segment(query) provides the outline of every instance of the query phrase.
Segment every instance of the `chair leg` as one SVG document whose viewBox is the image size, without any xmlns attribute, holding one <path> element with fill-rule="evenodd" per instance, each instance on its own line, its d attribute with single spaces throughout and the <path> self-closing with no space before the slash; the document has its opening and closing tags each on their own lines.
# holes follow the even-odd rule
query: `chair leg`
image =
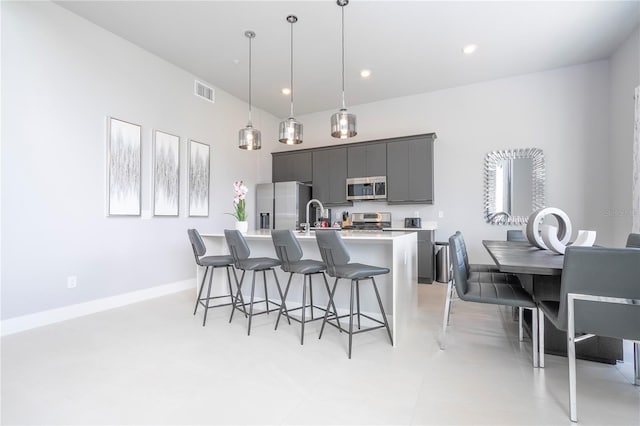
<svg viewBox="0 0 640 426">
<path fill-rule="evenodd" d="M 544 369 L 545 363 L 545 333 L 544 329 L 545 325 L 545 319 L 543 311 L 539 308 L 536 310 L 538 311 L 539 331 L 538 335 L 539 361 L 539 367 Z M 532 313 L 535 314 L 535 311 Z"/>
<path fill-rule="evenodd" d="M 251 290 L 250 307 L 249 315 L 248 328 L 248 332 L 247 334 L 249 337 L 250 333 L 253 314 L 254 297 L 255 291 L 255 279 L 256 271 L 253 271 L 252 278 L 252 286 Z"/>
<path fill-rule="evenodd" d="M 244 302 L 241 290 L 244 281 L 245 273 L 244 269 L 239 284 L 237 281 L 237 276 L 234 268 L 234 275 L 236 279 L 237 285 L 237 292 L 234 300 L 232 306 L 232 311 L 230 316 L 229 323 L 231 323 L 233 318 L 234 313 L 238 302 L 238 300 L 240 300 L 245 315 L 245 319 L 247 316 L 246 309 L 244 305 Z"/>
<path fill-rule="evenodd" d="M 518 316 L 519 336 L 519 340 L 521 343 L 524 339 L 523 324 L 523 309 L 522 307 L 518 307 Z"/>
<path fill-rule="evenodd" d="M 293 275 L 293 273 L 290 273 L 290 274 L 285 291 L 283 298 L 283 300 L 285 300 L 288 294 L 290 287 Z M 283 304 L 281 304 L 277 318 L 277 319 L 274 330 L 277 330 L 278 326 L 283 310 Z"/>
<path fill-rule="evenodd" d="M 310 306 L 310 313 L 311 319 L 313 322 L 314 318 L 314 308 L 313 293 L 313 289 L 312 278 L 313 274 L 309 274 L 308 276 L 309 280 L 309 286 Z"/>
<path fill-rule="evenodd" d="M 328 307 L 327 305 L 327 311 L 331 305 L 333 307 L 333 311 L 336 317 L 337 324 L 339 328 L 339 332 L 342 333 L 342 328 L 341 330 L 340 322 L 338 316 L 339 316 L 333 300 L 331 300 L 329 305 Z M 322 276 L 324 281 L 325 287 L 327 291 L 328 296 L 332 295 L 331 294 L 331 291 L 326 278 L 326 275 L 322 271 Z"/>
<path fill-rule="evenodd" d="M 451 279 L 448 283 L 445 300 L 445 304 L 443 318 L 442 335 L 440 343 L 440 349 L 443 350 L 445 349 L 445 344 L 446 330 L 448 323 L 449 318 L 449 314 L 451 303 L 452 288 L 453 282 Z"/>
<path fill-rule="evenodd" d="M 353 325 L 353 320 L 354 300 L 354 296 L 355 284 L 356 280 L 351 280 L 350 304 L 349 325 L 349 339 L 348 358 L 351 359 L 352 347 Z"/>
<path fill-rule="evenodd" d="M 212 284 L 212 279 L 214 274 L 215 268 L 216 267 L 212 267 L 210 271 L 207 295 L 206 304 L 203 321 L 203 327 L 205 326 L 206 322 L 207 315 L 209 307 L 210 300 L 210 296 Z"/>
<path fill-rule="evenodd" d="M 536 308 L 531 309 L 532 325 L 532 332 L 533 338 L 532 336 L 533 358 L 533 364 L 534 368 L 540 366 L 539 361 L 539 328 L 537 310 Z"/>
<path fill-rule="evenodd" d="M 266 277 L 266 270 L 263 270 L 263 282 L 265 299 L 266 309 L 266 314 L 269 315 L 269 302 L 267 286 Z"/>
<path fill-rule="evenodd" d="M 393 340 L 389 325 L 387 319 L 379 293 L 375 280 L 372 276 L 371 278 L 374 289 L 379 305 L 383 320 L 389 336 L 392 347 L 393 345 Z"/>
<path fill-rule="evenodd" d="M 200 302 L 202 293 L 204 286 L 207 274 L 209 270 L 209 269 L 208 265 L 205 269 L 205 272 L 203 278 L 197 297 L 194 310 L 193 315 L 195 315 Z"/>
<path fill-rule="evenodd" d="M 332 291 L 330 293 L 329 297 L 329 301 L 325 313 L 323 321 L 319 335 L 319 339 L 321 339 L 324 328 L 327 321 L 328 316 L 330 307 L 333 305 L 334 307 L 334 312 L 337 319 L 338 315 L 339 314 L 335 310 L 335 305 L 333 301 L 338 282 L 338 278 L 336 278 L 334 284 Z"/>
<path fill-rule="evenodd" d="M 359 282 L 359 280 L 356 280 L 356 295 L 357 309 L 357 313 L 358 329 L 361 329 L 361 320 L 360 301 Z"/>
<path fill-rule="evenodd" d="M 225 267 L 226 271 L 228 280 L 229 294 L 231 301 L 233 301 L 233 292 L 231 283 L 231 279 L 229 270 L 230 266 L 227 266 Z"/>
<path fill-rule="evenodd" d="M 287 308 L 286 307 L 286 303 L 285 298 L 283 295 L 276 272 L 273 268 L 271 268 L 276 284 L 276 288 L 278 292 L 278 294 L 280 298 L 280 307 L 283 308 L 286 317 L 289 324 L 290 325 L 292 324 L 291 323 Z"/>
<path fill-rule="evenodd" d="M 640 343 L 635 342 L 637 343 L 634 343 L 634 385 L 639 386 L 640 386 Z"/>
<path fill-rule="evenodd" d="M 570 413 L 570 420 L 573 422 L 577 422 L 577 406 L 576 395 L 577 391 L 576 386 L 576 360 L 575 337 L 574 312 L 573 300 L 569 296 L 568 305 L 567 343 L 567 355 L 569 362 L 569 379 Z"/>
<path fill-rule="evenodd" d="M 303 289 L 302 298 L 301 321 L 301 334 L 300 341 L 301 345 L 303 345 L 304 339 L 305 317 L 306 309 L 306 296 L 307 278 L 307 274 L 303 275 Z"/>
</svg>

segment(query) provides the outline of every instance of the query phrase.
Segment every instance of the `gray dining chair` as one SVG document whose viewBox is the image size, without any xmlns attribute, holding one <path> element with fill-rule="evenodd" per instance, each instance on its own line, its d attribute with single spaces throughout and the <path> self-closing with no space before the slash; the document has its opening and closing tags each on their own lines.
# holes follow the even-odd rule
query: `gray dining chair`
<svg viewBox="0 0 640 426">
<path fill-rule="evenodd" d="M 532 311 L 532 355 L 534 367 L 539 367 L 538 338 L 538 317 L 537 306 L 530 295 L 523 289 L 517 277 L 513 275 L 486 274 L 473 280 L 469 279 L 470 275 L 465 262 L 463 239 L 461 234 L 458 232 L 449 238 L 450 257 L 453 269 L 453 280 L 448 285 L 440 346 L 444 351 L 446 344 L 446 333 L 451 305 L 452 288 L 454 285 L 460 300 L 472 302 L 508 306 L 523 307 Z"/>
<path fill-rule="evenodd" d="M 320 261 L 309 259 L 303 259 L 303 251 L 292 230 L 272 230 L 271 235 L 272 239 L 277 256 L 281 263 L 281 269 L 285 272 L 289 272 L 289 278 L 284 293 L 284 300 L 287 300 L 288 295 L 294 274 L 298 274 L 303 275 L 302 298 L 302 303 L 300 307 L 289 309 L 287 314 L 285 314 L 290 324 L 291 319 L 301 324 L 301 333 L 300 340 L 301 346 L 304 342 L 304 336 L 305 324 L 311 321 L 315 321 L 323 318 L 323 316 L 314 318 L 314 309 L 319 310 L 324 314 L 325 310 L 324 307 L 316 306 L 313 300 L 313 286 L 312 277 L 315 275 L 321 275 L 324 281 L 326 291 L 328 297 L 330 294 L 330 289 L 325 275 L 326 265 Z M 277 330 L 281 316 L 284 311 L 284 303 L 279 310 L 275 328 Z M 291 311 L 301 310 L 301 320 L 295 317 L 290 315 Z M 309 304 L 307 304 L 307 286 L 309 291 Z M 306 313 L 309 309 L 310 319 L 306 319 Z M 334 313 L 338 313 L 333 304 Z"/>
<path fill-rule="evenodd" d="M 371 331 L 382 328 L 386 328 L 391 343 L 393 346 L 393 339 L 374 276 L 386 274 L 391 271 L 387 268 L 357 263 L 350 263 L 350 257 L 347 248 L 338 232 L 334 230 L 316 231 L 316 240 L 323 260 L 327 268 L 326 273 L 335 279 L 319 335 L 321 339 L 325 325 L 329 324 L 341 331 L 348 332 L 349 338 L 348 358 L 351 359 L 352 347 L 352 338 L 354 334 Z M 360 282 L 364 280 L 371 280 L 379 307 L 382 320 L 370 316 L 361 312 L 360 307 Z M 350 303 L 350 311 L 348 315 L 339 316 L 335 308 L 333 315 L 329 315 L 339 280 L 344 278 L 351 280 Z M 364 317 L 379 325 L 361 329 L 361 317 Z M 339 318 L 349 316 L 349 324 L 348 329 L 343 329 L 339 322 Z M 358 305 L 356 314 L 358 331 L 353 331 L 354 302 Z M 335 319 L 337 324 L 332 323 L 331 319 Z"/>
<path fill-rule="evenodd" d="M 285 303 L 279 282 L 274 268 L 280 266 L 281 262 L 277 259 L 266 257 L 250 257 L 250 249 L 245 239 L 239 231 L 235 230 L 224 230 L 225 238 L 234 263 L 235 268 L 242 271 L 236 294 L 233 301 L 232 310 L 229 321 L 232 321 L 235 310 L 241 307 L 248 318 L 248 323 L 247 334 L 250 335 L 253 315 L 268 314 L 276 310 L 269 307 L 270 303 L 279 308 L 284 307 L 286 313 L 286 308 Z M 251 294 L 249 303 L 249 312 L 247 313 L 242 294 L 242 288 L 246 271 L 252 271 L 252 279 Z M 280 304 L 269 300 L 267 286 L 266 271 L 272 271 L 280 299 Z M 262 272 L 264 289 L 264 299 L 256 302 L 254 298 L 255 294 L 255 290 L 256 272 Z M 265 311 L 254 312 L 254 303 L 265 303 Z"/>
<path fill-rule="evenodd" d="M 640 338 L 640 248 L 570 247 L 565 252 L 560 292 L 560 301 L 540 301 L 539 305 L 542 312 L 556 328 L 567 331 L 567 351 L 569 363 L 570 416 L 572 422 L 577 422 L 576 353 L 575 344 L 595 336 L 603 336 L 630 340 L 634 341 L 636 352 L 634 359 L 634 369 L 635 385 L 640 385 L 637 351 Z"/>
<path fill-rule="evenodd" d="M 195 315 L 200 304 L 204 307 L 203 327 L 206 323 L 208 310 L 212 308 L 227 306 L 231 305 L 231 302 L 222 304 L 211 305 L 209 301 L 223 298 L 227 298 L 231 301 L 233 297 L 233 293 L 230 274 L 229 270 L 232 269 L 233 260 L 232 256 L 227 255 L 205 256 L 206 252 L 206 247 L 199 232 L 195 229 L 188 229 L 188 235 L 193 251 L 195 259 L 197 265 L 205 268 L 205 270 L 196 301 L 193 315 Z M 215 269 L 224 267 L 226 270 L 229 289 L 229 294 L 222 295 L 211 297 L 212 280 Z M 207 276 L 209 274 L 208 288 L 206 297 L 202 297 L 203 291 Z M 237 277 L 234 270 L 235 281 L 237 286 Z"/>
<path fill-rule="evenodd" d="M 457 231 L 455 235 L 460 243 L 461 251 L 467 273 L 467 280 L 473 282 L 490 282 L 494 284 L 506 284 L 510 285 L 516 283 L 520 285 L 518 278 L 513 274 L 500 272 L 499 268 L 495 265 L 471 264 L 469 263 L 465 240 L 461 232 Z M 523 315 L 522 308 L 518 307 L 513 308 L 518 309 L 519 333 L 519 341 L 524 341 Z M 454 297 L 455 286 L 449 286 L 447 295 L 449 302 L 456 300 Z M 450 307 L 446 307 L 445 310 L 447 324 L 448 324 L 451 310 Z M 453 279 L 453 274 L 450 274 L 451 279 Z"/>
<path fill-rule="evenodd" d="M 640 234 L 636 233 L 630 233 L 627 240 L 626 245 L 627 248 L 640 248 Z"/>
</svg>

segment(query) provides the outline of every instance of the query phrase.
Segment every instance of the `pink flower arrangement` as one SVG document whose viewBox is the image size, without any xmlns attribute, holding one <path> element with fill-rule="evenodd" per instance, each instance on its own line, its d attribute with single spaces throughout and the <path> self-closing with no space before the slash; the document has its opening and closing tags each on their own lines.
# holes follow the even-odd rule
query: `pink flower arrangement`
<svg viewBox="0 0 640 426">
<path fill-rule="evenodd" d="M 245 221 L 247 220 L 245 200 L 248 190 L 247 186 L 241 181 L 234 181 L 234 193 L 235 195 L 233 201 L 234 213 L 229 213 L 233 216 L 239 221 Z"/>
</svg>

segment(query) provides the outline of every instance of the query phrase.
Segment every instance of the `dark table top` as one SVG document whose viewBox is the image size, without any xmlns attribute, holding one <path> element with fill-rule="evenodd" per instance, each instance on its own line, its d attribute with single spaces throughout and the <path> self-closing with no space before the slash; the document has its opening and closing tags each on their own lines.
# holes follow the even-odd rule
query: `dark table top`
<svg viewBox="0 0 640 426">
<path fill-rule="evenodd" d="M 561 275 L 563 267 L 564 257 L 548 250 L 542 250 L 529 244 L 529 242 L 517 241 L 498 241 L 484 240 L 483 244 L 501 271 L 513 273 L 541 275 Z"/>
</svg>

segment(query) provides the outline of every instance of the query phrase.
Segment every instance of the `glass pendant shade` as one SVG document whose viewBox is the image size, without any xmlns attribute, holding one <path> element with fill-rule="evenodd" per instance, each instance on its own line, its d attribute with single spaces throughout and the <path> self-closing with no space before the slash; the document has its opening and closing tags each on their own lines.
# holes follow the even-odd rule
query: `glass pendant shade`
<svg viewBox="0 0 640 426">
<path fill-rule="evenodd" d="M 292 145 L 299 144 L 303 142 L 303 125 L 292 117 L 291 117 L 279 123 L 279 142 L 284 143 L 288 145 Z"/>
<path fill-rule="evenodd" d="M 356 115 L 349 113 L 346 109 L 342 109 L 336 113 L 331 116 L 331 136 L 335 138 L 346 139 L 357 135 L 356 124 L 357 124 Z"/>
<path fill-rule="evenodd" d="M 249 124 L 244 128 L 239 131 L 239 148 L 246 150 L 257 150 L 261 149 L 261 132 L 257 129 L 253 128 L 251 124 Z"/>
</svg>

